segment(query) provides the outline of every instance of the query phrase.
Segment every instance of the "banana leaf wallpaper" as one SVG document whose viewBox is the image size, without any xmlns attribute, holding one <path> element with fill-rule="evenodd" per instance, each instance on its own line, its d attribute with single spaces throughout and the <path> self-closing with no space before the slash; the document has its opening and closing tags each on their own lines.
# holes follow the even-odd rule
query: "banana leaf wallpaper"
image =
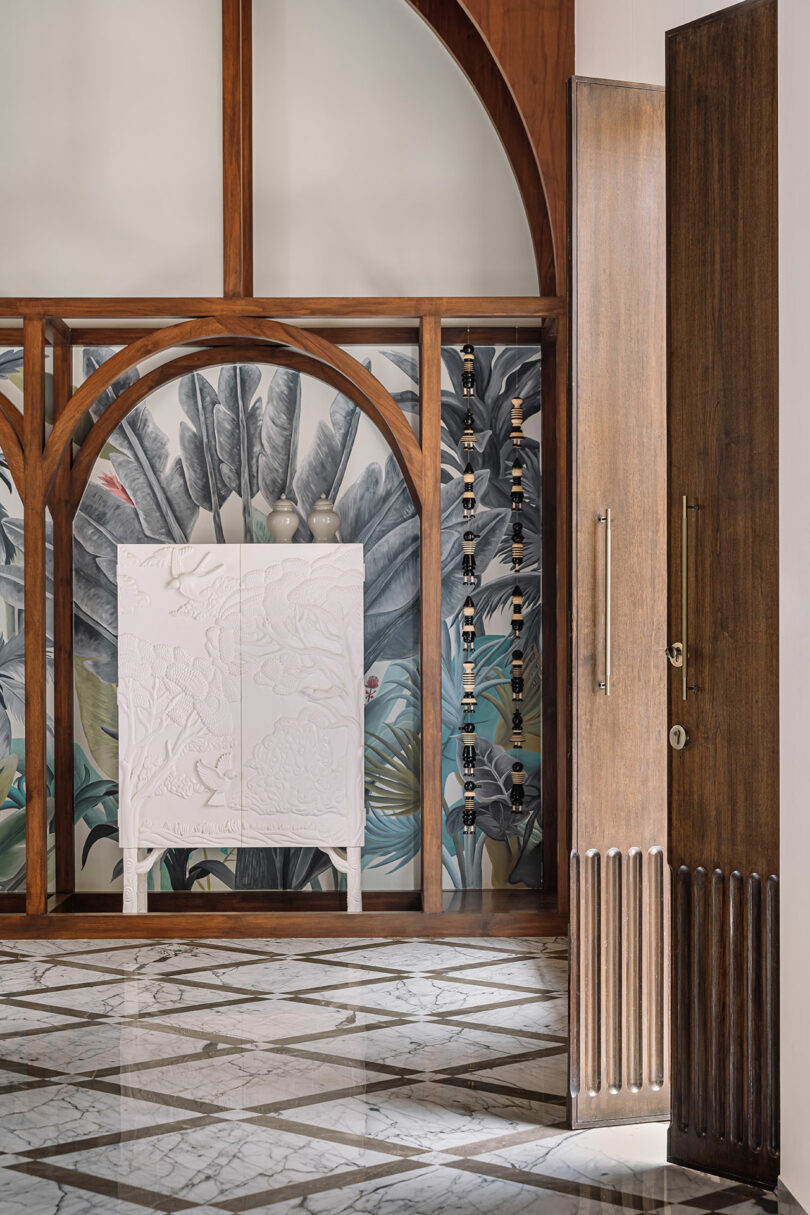
<svg viewBox="0 0 810 1215">
<path fill-rule="evenodd" d="M 154 392 L 116 429 L 97 462 L 74 525 L 75 759 L 77 887 L 88 891 L 118 888 L 122 869 L 117 842 L 117 649 L 116 546 L 123 542 L 272 542 L 265 518 L 281 492 L 295 503 L 300 521 L 294 543 L 311 540 L 305 518 L 322 492 L 334 501 L 341 518 L 338 541 L 363 544 L 366 571 L 364 625 L 366 666 L 365 767 L 367 823 L 363 862 L 363 889 L 419 888 L 420 805 L 419 521 L 402 475 L 381 434 L 353 403 L 313 378 L 267 364 L 217 366 L 185 377 Z M 474 837 L 461 835 L 460 724 L 462 685 L 460 613 L 468 589 L 462 585 L 462 466 L 459 449 L 463 415 L 460 350 L 444 348 L 442 406 L 443 797 L 445 886 L 450 889 L 541 886 L 542 823 L 540 799 L 541 732 L 540 353 L 535 347 L 476 348 L 475 451 L 471 453 L 477 498 L 476 687 L 478 698 L 477 824 Z M 0 890 L 23 889 L 25 792 L 22 503 L 0 458 L 0 853 Z M 344 881 L 319 849 L 169 850 L 153 880 L 163 889 L 272 888 L 303 890 L 332 889 Z M 510 400 L 515 394 L 524 397 L 525 562 L 520 577 L 524 598 L 526 789 L 524 815 L 513 816 L 509 794 L 511 713 L 509 615 L 514 576 L 510 573 Z M 351 348 L 395 397 L 416 430 L 418 423 L 418 352 L 414 349 Z M 0 377 L 7 395 L 21 402 L 22 350 L 0 351 Z M 77 350 L 73 377 L 77 384 L 115 351 L 112 347 Z M 94 405 L 95 418 L 141 373 L 133 370 L 114 384 Z"/>
</svg>

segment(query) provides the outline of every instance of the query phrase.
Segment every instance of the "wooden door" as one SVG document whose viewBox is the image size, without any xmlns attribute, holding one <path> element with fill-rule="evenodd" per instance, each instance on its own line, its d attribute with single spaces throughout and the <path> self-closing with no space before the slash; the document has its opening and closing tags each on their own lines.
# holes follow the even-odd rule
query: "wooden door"
<svg viewBox="0 0 810 1215">
<path fill-rule="evenodd" d="M 669 724 L 685 729 L 686 746 L 670 750 L 670 856 L 674 874 L 672 1038 L 673 1086 L 670 1155 L 677 1162 L 738 1178 L 771 1182 L 778 1176 L 778 550 L 777 87 L 776 0 L 753 0 L 668 33 L 667 42 L 669 505 L 669 638 L 685 645 L 686 664 L 670 670 Z"/>
<path fill-rule="evenodd" d="M 664 1117 L 668 1109 L 666 918 L 666 520 L 664 92 L 659 88 L 576 78 L 571 91 L 572 372 L 573 598 L 573 721 L 570 1022 L 570 1110 L 573 1126 Z"/>
</svg>

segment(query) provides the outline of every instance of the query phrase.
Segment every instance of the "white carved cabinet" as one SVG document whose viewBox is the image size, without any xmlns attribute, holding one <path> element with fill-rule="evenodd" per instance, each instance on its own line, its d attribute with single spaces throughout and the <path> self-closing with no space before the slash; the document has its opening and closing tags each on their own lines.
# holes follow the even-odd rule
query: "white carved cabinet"
<svg viewBox="0 0 810 1215">
<path fill-rule="evenodd" d="M 347 876 L 348 910 L 361 911 L 360 850 L 364 841 L 364 764 L 363 557 L 361 545 L 160 545 L 118 546 L 119 704 L 119 836 L 124 858 L 124 912 L 145 912 L 147 873 L 168 847 L 320 847 Z"/>
</svg>

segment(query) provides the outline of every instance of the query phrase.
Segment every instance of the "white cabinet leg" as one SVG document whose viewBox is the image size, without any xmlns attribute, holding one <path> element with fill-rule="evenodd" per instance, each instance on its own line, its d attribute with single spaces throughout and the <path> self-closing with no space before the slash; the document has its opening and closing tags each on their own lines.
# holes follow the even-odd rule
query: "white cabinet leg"
<svg viewBox="0 0 810 1215">
<path fill-rule="evenodd" d="M 139 912 L 138 899 L 140 876 L 137 871 L 137 862 L 139 858 L 139 850 L 135 848 L 123 848 L 123 914 L 135 914 Z"/>
<path fill-rule="evenodd" d="M 128 914 L 146 914 L 148 910 L 148 874 L 153 865 L 158 862 L 163 853 L 164 849 L 150 851 L 149 849 L 123 848 L 123 913 Z"/>
<path fill-rule="evenodd" d="M 151 866 L 139 864 L 137 875 L 137 912 L 140 914 L 146 914 L 148 910 L 148 879 L 149 869 Z M 144 862 L 149 854 L 149 850 L 145 849 L 138 849 L 138 862 Z"/>
<path fill-rule="evenodd" d="M 362 913 L 362 899 L 361 882 L 362 878 L 361 859 L 361 847 L 347 847 L 347 912 L 352 913 Z"/>
</svg>

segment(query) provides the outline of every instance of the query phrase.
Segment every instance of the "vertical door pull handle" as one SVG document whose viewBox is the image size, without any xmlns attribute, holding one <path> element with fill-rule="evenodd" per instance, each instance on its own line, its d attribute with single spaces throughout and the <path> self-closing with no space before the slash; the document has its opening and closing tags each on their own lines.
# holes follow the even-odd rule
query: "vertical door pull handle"
<svg viewBox="0 0 810 1215">
<path fill-rule="evenodd" d="M 605 680 L 597 685 L 603 691 L 606 696 L 610 696 L 611 674 L 611 596 L 612 560 L 611 541 L 612 515 L 611 508 L 606 508 L 605 513 L 597 515 L 597 520 L 605 525 L 605 555 L 604 578 L 605 611 L 604 622 L 604 650 Z"/>
<path fill-rule="evenodd" d="M 688 631 L 689 577 L 689 562 L 688 555 L 689 549 L 688 522 L 689 512 L 698 510 L 698 505 L 689 505 L 687 495 L 683 495 L 681 515 L 681 643 L 673 643 L 668 652 L 672 665 L 680 667 L 682 696 L 683 701 L 687 700 L 688 692 L 697 690 L 688 683 L 688 668 L 689 654 Z"/>
</svg>

